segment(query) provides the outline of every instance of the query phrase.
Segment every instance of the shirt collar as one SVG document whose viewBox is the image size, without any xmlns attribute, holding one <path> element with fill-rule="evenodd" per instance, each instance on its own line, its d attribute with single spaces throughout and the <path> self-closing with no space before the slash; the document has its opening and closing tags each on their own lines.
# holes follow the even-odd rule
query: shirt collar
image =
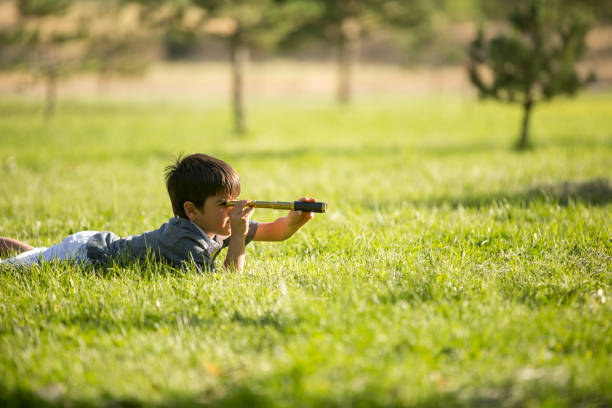
<svg viewBox="0 0 612 408">
<path fill-rule="evenodd" d="M 190 220 L 189 220 L 197 229 L 202 235 L 207 243 L 211 244 L 212 242 L 212 246 L 211 250 L 215 251 L 214 250 L 219 248 L 222 247 L 223 243 L 223 239 L 228 238 L 224 236 L 219 236 L 215 235 L 212 239 L 194 222 Z"/>
<path fill-rule="evenodd" d="M 209 239 L 210 239 L 206 233 L 194 222 L 190 220 L 189 220 L 197 229 L 203 236 Z"/>
</svg>

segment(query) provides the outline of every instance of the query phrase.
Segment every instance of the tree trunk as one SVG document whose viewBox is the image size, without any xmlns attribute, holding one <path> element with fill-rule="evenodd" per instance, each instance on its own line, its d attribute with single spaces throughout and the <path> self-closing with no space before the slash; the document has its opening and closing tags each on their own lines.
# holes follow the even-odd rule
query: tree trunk
<svg viewBox="0 0 612 408">
<path fill-rule="evenodd" d="M 55 114 L 56 95 L 56 91 L 57 75 L 55 69 L 51 69 L 46 72 L 46 92 L 45 109 L 44 114 L 47 119 L 51 118 Z"/>
<path fill-rule="evenodd" d="M 110 86 L 111 78 L 112 74 L 111 74 L 110 70 L 102 69 L 98 71 L 97 76 L 97 92 L 101 94 L 107 92 Z"/>
<path fill-rule="evenodd" d="M 349 104 L 352 94 L 352 85 L 353 67 L 356 60 L 358 45 L 359 27 L 356 22 L 348 20 L 343 23 L 338 42 L 338 67 L 337 90 L 337 102 L 341 104 Z"/>
<path fill-rule="evenodd" d="M 351 87 L 351 68 L 348 56 L 347 44 L 345 39 L 341 37 L 338 44 L 338 61 L 337 94 L 337 102 L 341 104 L 346 104 L 350 101 Z"/>
<path fill-rule="evenodd" d="M 244 134 L 246 129 L 244 114 L 244 85 L 243 81 L 245 66 L 249 58 L 249 53 L 248 48 L 243 44 L 240 33 L 239 31 L 232 36 L 230 46 L 232 70 L 232 102 L 234 114 L 234 118 L 235 132 L 240 135 Z"/>
<path fill-rule="evenodd" d="M 531 113 L 533 105 L 533 101 L 531 99 L 527 99 L 523 105 L 523 110 L 524 114 L 523 117 L 521 133 L 520 138 L 517 144 L 517 150 L 526 150 L 529 146 L 529 126 Z"/>
</svg>

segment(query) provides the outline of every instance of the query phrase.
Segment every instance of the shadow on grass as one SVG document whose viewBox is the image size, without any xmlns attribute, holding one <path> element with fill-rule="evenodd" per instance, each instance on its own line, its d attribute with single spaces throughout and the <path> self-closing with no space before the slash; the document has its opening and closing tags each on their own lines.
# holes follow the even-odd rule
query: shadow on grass
<svg viewBox="0 0 612 408">
<path fill-rule="evenodd" d="M 518 151 L 509 146 L 491 141 L 475 141 L 471 143 L 424 144 L 415 139 L 416 144 L 396 145 L 398 144 L 384 145 L 376 144 L 355 146 L 347 145 L 332 147 L 298 147 L 290 149 L 271 149 L 236 151 L 231 152 L 219 151 L 212 153 L 230 161 L 245 159 L 252 160 L 276 160 L 283 161 L 291 159 L 318 157 L 330 159 L 340 157 L 354 158 L 365 157 L 392 157 L 403 156 L 407 154 L 424 155 L 435 157 L 474 155 L 496 152 L 506 153 L 510 155 L 522 155 L 532 150 Z M 537 151 L 537 149 L 556 148 L 568 149 L 585 148 L 593 149 L 612 146 L 612 143 L 605 143 L 598 141 L 586 141 L 565 140 L 557 142 L 544 143 L 540 146 L 536 146 L 533 151 Z"/>
<path fill-rule="evenodd" d="M 528 203 L 528 202 L 539 200 L 543 198 L 555 201 L 564 206 L 572 202 L 584 202 L 593 205 L 605 205 L 612 201 L 612 182 L 606 179 L 593 179 L 584 181 L 567 181 L 559 183 L 539 186 L 528 190 L 522 197 L 519 195 L 518 199 Z"/>
<path fill-rule="evenodd" d="M 354 158 L 365 157 L 392 157 L 403 156 L 407 154 L 424 154 L 434 156 L 443 156 L 486 153 L 496 151 L 511 151 L 500 144 L 477 142 L 470 144 L 432 145 L 380 145 L 376 144 L 356 146 L 318 147 L 300 147 L 291 149 L 277 150 L 270 149 L 227 152 L 219 151 L 213 153 L 230 161 L 243 159 L 256 160 L 275 160 L 284 161 L 290 159 L 296 159 L 312 157 L 318 157 L 330 159 L 340 157 Z"/>
<path fill-rule="evenodd" d="M 263 150 L 251 150 L 239 152 L 215 152 L 215 154 L 231 162 L 232 161 L 244 159 L 253 160 L 274 160 L 285 161 L 291 159 L 307 158 L 312 156 L 319 157 L 353 157 L 370 156 L 394 156 L 403 155 L 407 149 L 397 146 L 373 146 L 353 146 L 331 147 L 322 147 L 310 148 L 302 147 L 290 149 L 278 150 L 267 149 Z"/>
<path fill-rule="evenodd" d="M 536 202 L 550 202 L 565 206 L 575 203 L 583 203 L 598 206 L 604 206 L 612 202 L 612 181 L 605 179 L 593 179 L 582 181 L 567 181 L 537 186 L 530 189 L 513 193 L 499 193 L 475 195 L 468 195 L 455 197 L 449 196 L 443 196 L 412 200 L 408 199 L 382 203 L 368 200 L 360 203 L 361 207 L 367 210 L 384 210 L 407 204 L 411 204 L 417 207 L 438 207 L 447 205 L 453 208 L 463 207 L 468 208 L 475 208 L 488 207 L 492 205 L 506 203 L 517 206 L 528 206 Z"/>
<path fill-rule="evenodd" d="M 516 407 L 529 406 L 606 407 L 612 405 L 612 395 L 602 383 L 599 387 L 593 385 L 588 389 L 581 389 L 564 383 L 555 383 L 554 379 L 549 382 L 539 379 L 516 379 L 497 386 L 483 386 L 475 388 L 460 388 L 451 392 L 440 391 L 414 402 L 407 402 L 401 398 L 400 388 L 394 387 L 370 387 L 358 392 L 348 392 L 340 397 L 310 393 L 299 383 L 293 389 L 293 395 L 282 395 L 282 400 L 257 392 L 258 388 L 242 385 L 230 387 L 227 391 L 219 392 L 212 390 L 190 394 L 169 394 L 163 395 L 161 402 L 153 403 L 132 398 L 120 398 L 105 396 L 92 400 L 76 400 L 65 396 L 62 387 L 58 385 L 44 388 L 38 391 L 26 390 L 0 391 L 0 407 L 45 407 L 49 408 L 62 407 L 155 407 L 159 408 L 180 407 L 267 407 L 294 406 L 335 407 L 371 407 L 380 408 L 403 407 L 476 407 L 493 406 Z"/>
<path fill-rule="evenodd" d="M 160 312 L 147 311 L 140 317 L 134 316 L 123 318 L 118 318 L 85 314 L 74 315 L 60 320 L 63 325 L 76 326 L 81 330 L 90 330 L 112 332 L 119 332 L 128 328 L 132 328 L 140 330 L 157 330 L 161 328 L 176 328 L 180 326 L 191 327 L 215 327 L 224 323 L 238 324 L 244 328 L 262 328 L 275 330 L 282 333 L 291 327 L 299 326 L 299 321 L 293 318 L 271 313 L 267 313 L 261 316 L 249 316 L 236 311 L 226 318 L 218 315 L 213 315 L 202 317 L 187 312 L 183 313 L 158 311 Z"/>
</svg>

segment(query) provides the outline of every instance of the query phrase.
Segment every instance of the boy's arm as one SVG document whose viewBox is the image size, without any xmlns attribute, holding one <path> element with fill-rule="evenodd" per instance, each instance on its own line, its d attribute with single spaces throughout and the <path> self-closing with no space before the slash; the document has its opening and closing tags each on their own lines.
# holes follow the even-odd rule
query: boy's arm
<svg viewBox="0 0 612 408">
<path fill-rule="evenodd" d="M 249 221 L 254 209 L 253 207 L 245 207 L 246 201 L 243 200 L 230 211 L 231 235 L 229 239 L 228 249 L 224 265 L 225 268 L 239 272 L 243 271 L 245 260 L 245 242 L 248 231 Z"/>
<path fill-rule="evenodd" d="M 267 223 L 259 223 L 257 230 L 253 239 L 257 241 L 282 241 L 287 239 L 290 237 L 306 223 L 311 220 L 314 216 L 313 212 L 292 211 L 285 217 L 279 218 L 273 222 Z M 311 202 L 316 202 L 315 198 L 302 198 L 298 201 Z"/>
<path fill-rule="evenodd" d="M 243 270 L 245 261 L 245 243 L 244 238 L 241 240 L 238 238 L 231 237 L 229 242 L 227 254 L 224 263 L 224 267 L 227 269 L 234 270 L 240 272 Z"/>
</svg>

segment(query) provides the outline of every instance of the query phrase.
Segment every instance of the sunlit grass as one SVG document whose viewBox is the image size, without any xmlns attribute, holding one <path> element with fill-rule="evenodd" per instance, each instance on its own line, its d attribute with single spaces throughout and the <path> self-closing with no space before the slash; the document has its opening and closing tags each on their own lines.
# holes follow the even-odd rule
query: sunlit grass
<svg viewBox="0 0 612 408">
<path fill-rule="evenodd" d="M 241 140 L 232 134 L 226 108 L 164 104 L 60 103 L 58 116 L 46 124 L 30 101 L 1 101 L 0 134 L 0 233 L 38 245 L 49 245 L 78 230 L 110 230 L 125 236 L 156 228 L 172 216 L 162 179 L 163 166 L 179 152 L 205 152 L 228 160 L 241 175 L 244 198 L 288 200 L 307 194 L 328 202 L 330 209 L 287 242 L 250 244 L 245 274 L 200 274 L 147 264 L 121 269 L 87 269 L 69 265 L 46 265 L 26 270 L 0 267 L 0 404 L 51 404 L 272 405 L 503 405 L 611 405 L 612 323 L 612 203 L 612 98 L 608 95 L 588 95 L 576 100 L 562 100 L 537 108 L 532 126 L 535 150 L 520 154 L 510 150 L 518 131 L 520 112 L 514 107 L 449 97 L 361 102 L 346 109 L 318 103 L 251 103 L 248 135 Z M 257 209 L 255 218 L 266 221 L 283 213 Z"/>
</svg>

